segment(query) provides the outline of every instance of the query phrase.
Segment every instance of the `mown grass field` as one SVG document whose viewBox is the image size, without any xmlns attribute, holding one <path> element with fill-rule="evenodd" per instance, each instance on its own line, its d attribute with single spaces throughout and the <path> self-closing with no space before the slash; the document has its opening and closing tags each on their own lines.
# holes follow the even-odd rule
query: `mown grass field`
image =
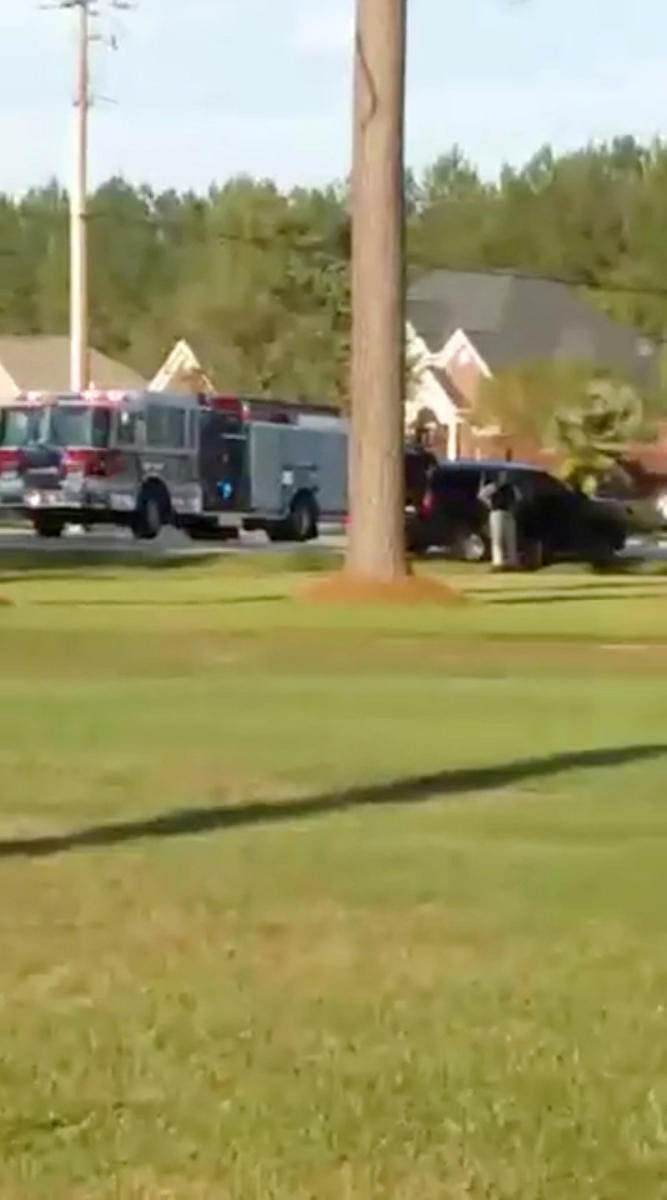
<svg viewBox="0 0 667 1200">
<path fill-rule="evenodd" d="M 0 565 L 0 696 L 0 1198 L 326 1200 L 491 1198 L 611 1200 L 667 1196 L 667 692 L 667 579 L 558 573 L 498 580 L 481 571 L 451 577 L 470 598 L 464 606 L 339 610 L 301 602 L 302 575 L 286 560 L 258 564 L 229 560 L 163 569 L 92 564 L 41 569 L 15 559 Z"/>
</svg>

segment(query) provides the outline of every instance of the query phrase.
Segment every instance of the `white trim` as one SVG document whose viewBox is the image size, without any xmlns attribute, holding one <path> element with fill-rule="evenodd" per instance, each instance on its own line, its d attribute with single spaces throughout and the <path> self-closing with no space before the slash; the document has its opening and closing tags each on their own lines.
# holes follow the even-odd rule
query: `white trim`
<svg viewBox="0 0 667 1200">
<path fill-rule="evenodd" d="M 214 392 L 214 386 L 204 371 L 197 357 L 188 342 L 184 339 L 180 339 L 174 346 L 166 359 L 148 386 L 149 391 L 163 391 L 168 390 L 173 379 L 181 372 L 201 372 L 202 380 L 208 390 Z"/>
<path fill-rule="evenodd" d="M 414 423 L 422 410 L 430 410 L 442 427 L 460 423 L 463 418 L 454 401 L 447 391 L 445 387 L 435 375 L 431 366 L 424 365 L 420 367 L 417 379 L 411 393 L 404 406 L 406 424 L 409 426 Z"/>
<path fill-rule="evenodd" d="M 408 320 L 406 324 L 405 337 L 405 350 L 406 362 L 411 374 L 415 378 L 436 363 L 435 357 L 422 337 L 418 335 L 413 325 Z"/>
<path fill-rule="evenodd" d="M 439 352 L 432 356 L 435 362 L 446 369 L 453 359 L 462 355 L 467 355 L 474 363 L 486 378 L 492 378 L 492 372 L 488 365 L 464 330 L 459 328 L 453 333 Z"/>
<path fill-rule="evenodd" d="M 17 383 L 4 366 L 0 362 L 0 395 L 5 399 L 15 399 L 20 395 L 21 390 Z"/>
</svg>

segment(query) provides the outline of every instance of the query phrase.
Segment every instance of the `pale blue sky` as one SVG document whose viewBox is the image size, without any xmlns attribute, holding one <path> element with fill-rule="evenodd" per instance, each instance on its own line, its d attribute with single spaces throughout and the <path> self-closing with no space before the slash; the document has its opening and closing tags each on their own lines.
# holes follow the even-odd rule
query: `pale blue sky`
<svg viewBox="0 0 667 1200">
<path fill-rule="evenodd" d="M 282 185 L 319 183 L 345 176 L 349 162 L 351 28 L 353 0 L 139 0 L 136 11 L 111 15 L 109 0 L 101 0 L 100 32 L 114 32 L 120 45 L 116 53 L 98 43 L 93 49 L 93 86 L 113 103 L 98 103 L 91 124 L 91 172 L 94 182 L 115 172 L 162 187 L 200 188 L 239 172 L 275 177 Z M 667 132 L 667 2 L 661 0 L 485 0 L 408 0 L 410 23 L 408 102 L 408 160 L 419 168 L 456 142 L 487 176 L 495 174 L 503 161 L 522 162 L 546 140 L 563 148 L 629 131 L 645 139 Z M 38 0 L 0 0 L 0 190 L 17 191 L 55 175 L 68 178 L 73 14 L 39 10 Z"/>
</svg>

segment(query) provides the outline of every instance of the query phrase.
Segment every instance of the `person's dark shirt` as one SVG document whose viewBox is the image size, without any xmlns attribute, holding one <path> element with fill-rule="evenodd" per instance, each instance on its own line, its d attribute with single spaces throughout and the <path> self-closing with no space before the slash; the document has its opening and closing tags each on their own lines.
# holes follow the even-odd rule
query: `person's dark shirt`
<svg viewBox="0 0 667 1200">
<path fill-rule="evenodd" d="M 518 498 L 516 490 L 512 483 L 507 480 L 503 480 L 495 483 L 484 488 L 482 494 L 483 498 L 488 505 L 491 511 L 499 511 L 514 512 L 517 506 Z"/>
</svg>

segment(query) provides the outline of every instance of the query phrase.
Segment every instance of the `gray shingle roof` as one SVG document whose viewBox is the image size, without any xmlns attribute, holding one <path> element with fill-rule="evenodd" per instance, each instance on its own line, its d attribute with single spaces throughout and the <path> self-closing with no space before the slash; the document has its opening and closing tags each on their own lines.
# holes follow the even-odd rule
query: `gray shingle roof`
<svg viewBox="0 0 667 1200">
<path fill-rule="evenodd" d="M 644 387 L 654 381 L 657 368 L 657 348 L 632 328 L 613 321 L 566 284 L 504 273 L 484 273 L 438 270 L 416 280 L 409 289 L 407 307 L 410 321 L 432 350 L 439 350 L 454 330 L 463 329 L 492 370 L 531 361 L 585 361 L 629 377 Z"/>
<path fill-rule="evenodd" d="M 0 337 L 0 364 L 11 378 L 19 390 L 44 390 L 65 391 L 69 389 L 69 339 L 64 336 L 8 336 Z M 130 368 L 93 349 L 90 353 L 90 369 L 91 379 L 97 387 L 139 389 L 147 386 L 140 375 Z"/>
</svg>

